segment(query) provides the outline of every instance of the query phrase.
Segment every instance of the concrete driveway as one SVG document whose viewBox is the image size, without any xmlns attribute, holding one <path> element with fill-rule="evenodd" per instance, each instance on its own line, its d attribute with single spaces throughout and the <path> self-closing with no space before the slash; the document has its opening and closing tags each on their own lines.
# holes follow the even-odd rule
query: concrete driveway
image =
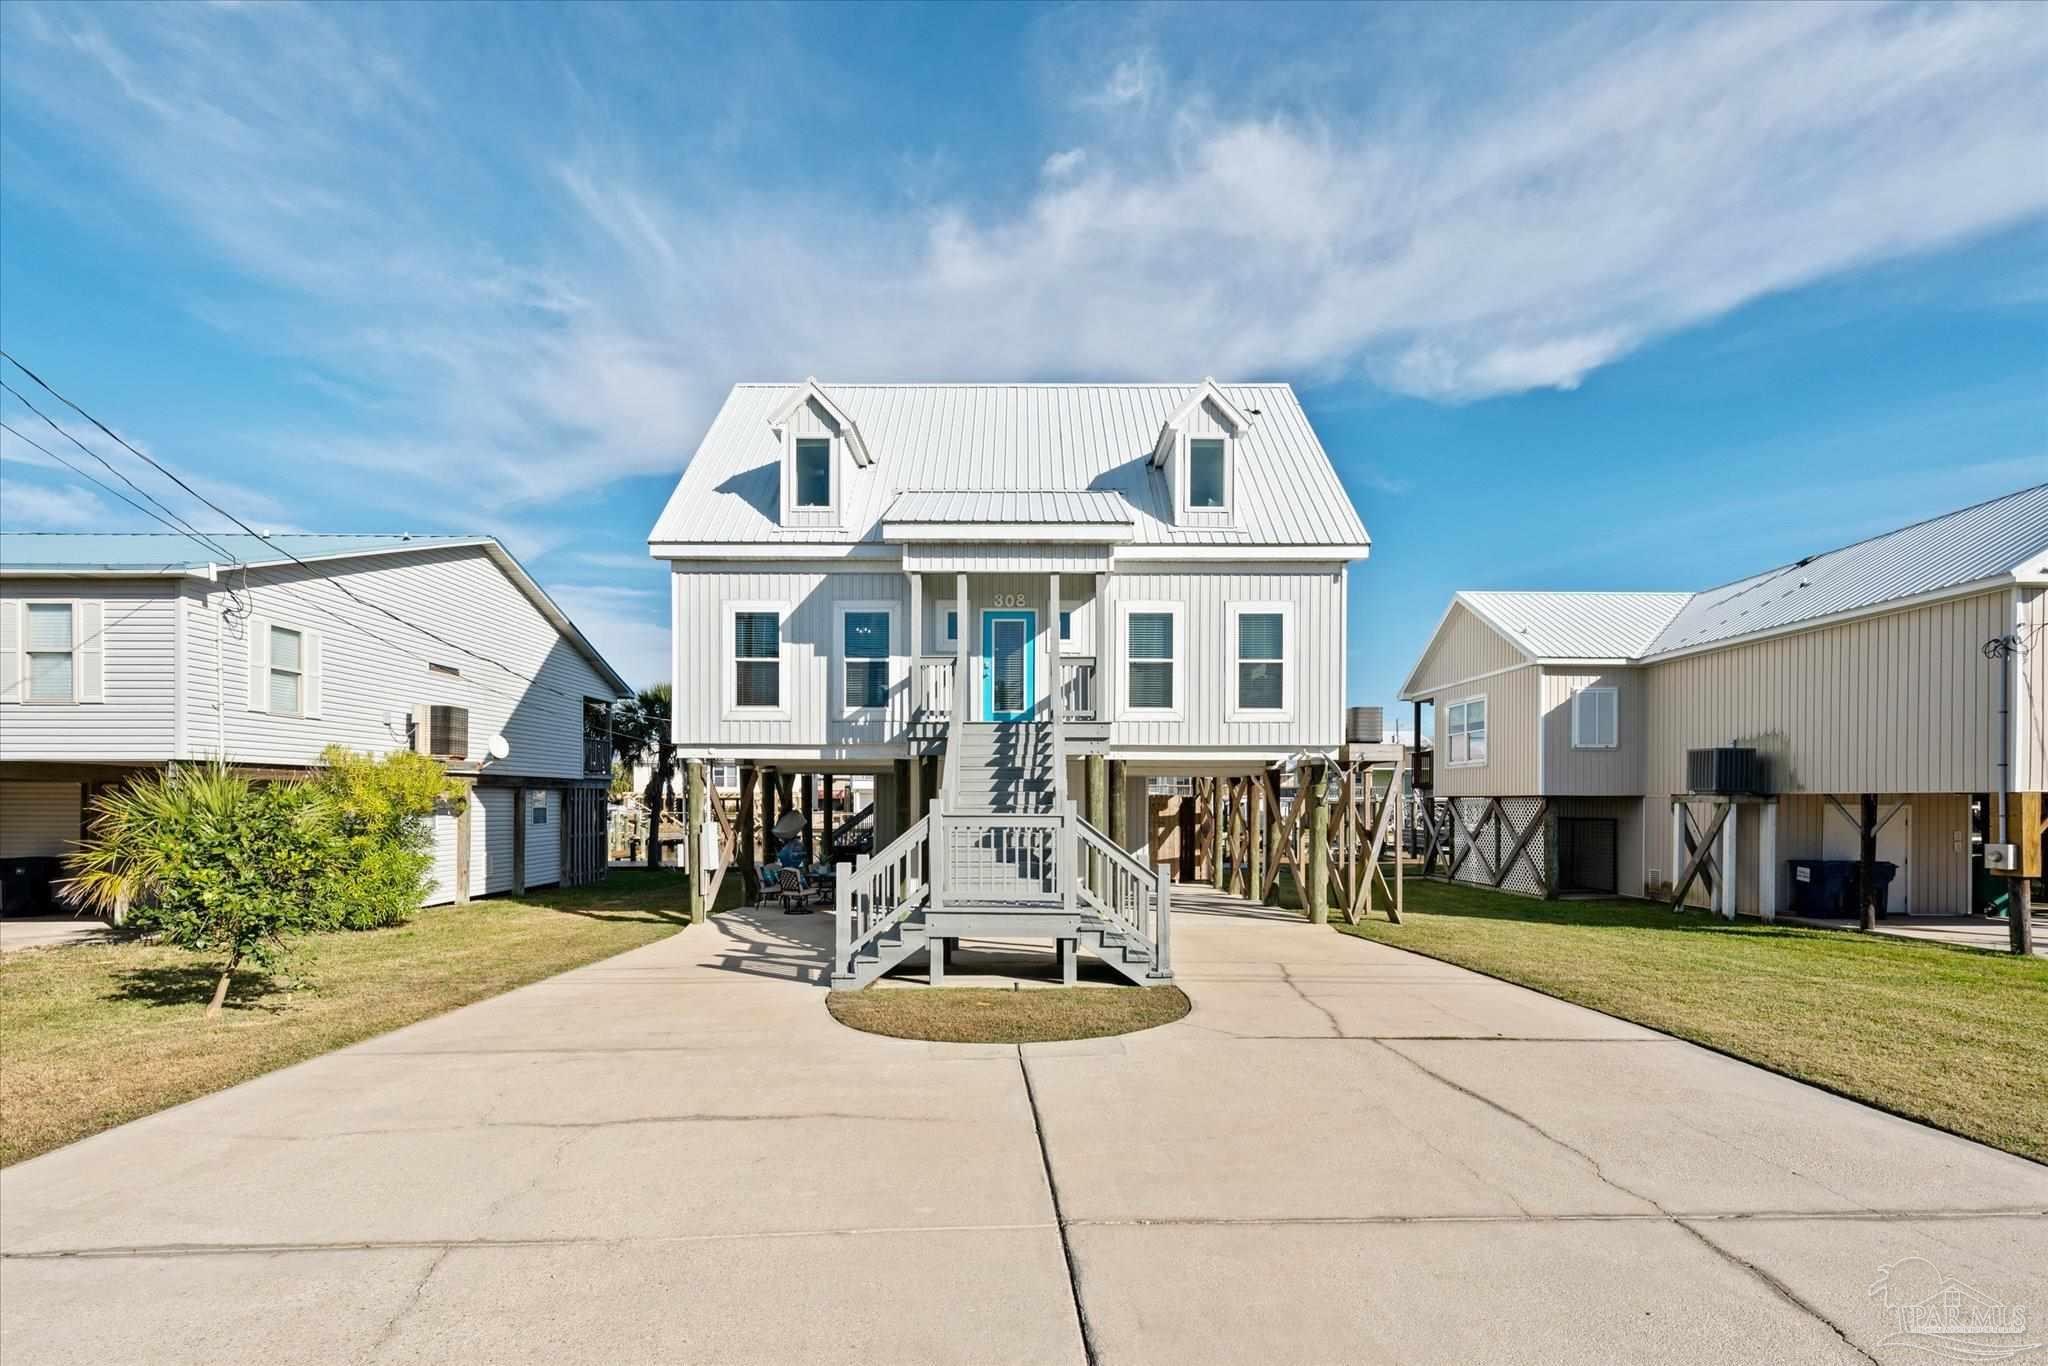
<svg viewBox="0 0 2048 1366">
<path fill-rule="evenodd" d="M 2035 1343 L 2048 1325 L 2048 1169 L 1872 1111 L 1665 1037 L 1447 966 L 1218 900 L 1193 898 L 1176 919 L 1176 960 L 1196 1010 L 1177 1026 L 1111 1041 L 1017 1047 L 927 1045 L 853 1034 L 828 1019 L 816 983 L 830 920 L 748 912 L 144 1120 L 0 1173 L 0 1359 L 13 1363 L 208 1362 L 1838 1362 L 1927 1360 L 1915 1347 L 1885 1345 L 1895 1307 L 1952 1279 L 2027 1314 Z"/>
</svg>

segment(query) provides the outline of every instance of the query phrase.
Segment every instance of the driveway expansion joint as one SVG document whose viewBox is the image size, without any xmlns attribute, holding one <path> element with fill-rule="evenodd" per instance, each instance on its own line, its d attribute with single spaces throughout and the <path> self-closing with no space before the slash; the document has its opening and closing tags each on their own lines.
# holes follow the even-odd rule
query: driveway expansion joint
<svg viewBox="0 0 2048 1366">
<path fill-rule="evenodd" d="M 1024 1086 L 1035 1138 L 1041 1157 L 1048 1194 L 1059 1233 L 1060 1246 L 1068 1280 L 1071 1300 L 1086 1364 L 1096 1366 L 1098 1355 L 1082 1297 L 1078 1268 L 1074 1258 L 1067 1222 L 1062 1214 L 1059 1193 L 1028 1062 L 1022 1045 L 1016 1045 L 1016 1056 Z"/>
</svg>

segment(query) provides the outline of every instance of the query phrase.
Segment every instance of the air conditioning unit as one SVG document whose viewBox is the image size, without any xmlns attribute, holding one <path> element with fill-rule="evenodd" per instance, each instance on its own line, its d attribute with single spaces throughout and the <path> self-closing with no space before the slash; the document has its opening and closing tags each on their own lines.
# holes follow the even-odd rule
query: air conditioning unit
<svg viewBox="0 0 2048 1366">
<path fill-rule="evenodd" d="M 1353 706 L 1346 709 L 1345 742 L 1352 744 L 1380 744 L 1384 739 L 1384 709 L 1377 706 Z"/>
<path fill-rule="evenodd" d="M 469 709 L 460 706 L 423 704 L 414 707 L 412 725 L 412 747 L 416 752 L 443 759 L 463 760 L 467 758 L 469 731 Z"/>
<path fill-rule="evenodd" d="M 1688 789 L 1696 795 L 1726 795 L 1763 794 L 1768 788 L 1764 764 L 1757 750 L 1743 746 L 1687 750 Z"/>
</svg>

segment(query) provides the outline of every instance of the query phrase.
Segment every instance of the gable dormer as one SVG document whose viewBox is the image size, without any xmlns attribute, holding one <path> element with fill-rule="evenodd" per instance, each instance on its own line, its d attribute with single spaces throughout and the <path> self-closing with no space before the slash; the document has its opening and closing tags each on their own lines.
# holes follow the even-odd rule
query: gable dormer
<svg viewBox="0 0 2048 1366">
<path fill-rule="evenodd" d="M 842 527 L 847 481 L 853 470 L 873 465 L 873 458 L 855 422 L 813 378 L 809 378 L 768 418 L 781 446 L 781 524 L 786 527 Z"/>
<path fill-rule="evenodd" d="M 1224 395 L 1213 379 L 1205 378 L 1191 396 L 1164 421 L 1151 456 L 1152 467 L 1165 469 L 1173 500 L 1175 524 L 1182 526 L 1230 526 L 1236 524 L 1237 444 L 1250 425 L 1250 418 Z"/>
</svg>

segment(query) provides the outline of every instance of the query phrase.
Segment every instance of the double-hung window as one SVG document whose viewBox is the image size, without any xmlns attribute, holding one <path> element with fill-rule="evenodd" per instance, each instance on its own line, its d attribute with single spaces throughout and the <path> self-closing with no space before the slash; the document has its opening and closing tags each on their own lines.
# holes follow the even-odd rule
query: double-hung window
<svg viewBox="0 0 2048 1366">
<path fill-rule="evenodd" d="M 1233 719 L 1254 719 L 1284 716 L 1291 706 L 1291 683 L 1286 658 L 1291 615 L 1284 604 L 1232 604 L 1231 613 L 1235 671 Z"/>
<path fill-rule="evenodd" d="M 1181 631 L 1178 605 L 1159 603 L 1131 603 L 1123 606 L 1126 682 L 1124 705 L 1129 712 L 1175 716 L 1179 704 Z"/>
<path fill-rule="evenodd" d="M 76 658 L 77 637 L 73 604 L 67 603 L 31 603 L 26 605 L 25 641 L 27 660 L 26 699 L 31 702 L 73 702 L 76 698 L 77 671 Z"/>
<path fill-rule="evenodd" d="M 1486 698 L 1481 696 L 1450 703 L 1446 710 L 1446 731 L 1447 765 L 1484 765 L 1487 758 L 1486 723 Z"/>
<path fill-rule="evenodd" d="M 841 657 L 844 705 L 847 711 L 884 707 L 888 704 L 891 679 L 891 614 L 883 605 L 843 607 L 840 613 Z"/>
<path fill-rule="evenodd" d="M 1572 747 L 1576 749 L 1616 749 L 1618 742 L 1618 692 L 1613 686 L 1585 687 L 1574 696 L 1572 714 Z"/>
<path fill-rule="evenodd" d="M 736 607 L 731 611 L 733 666 L 732 704 L 734 708 L 773 711 L 782 708 L 780 611 L 771 607 Z"/>
<path fill-rule="evenodd" d="M 275 715 L 298 716 L 303 714 L 304 692 L 304 662 L 303 637 L 299 631 L 278 626 L 270 626 L 269 650 L 268 711 Z"/>
<path fill-rule="evenodd" d="M 549 812 L 548 797 L 546 791 L 529 791 L 530 826 L 544 826 L 548 824 Z"/>
<path fill-rule="evenodd" d="M 831 441 L 825 438 L 796 438 L 794 454 L 794 480 L 795 506 L 800 509 L 817 510 L 830 509 L 832 502 Z"/>
</svg>

